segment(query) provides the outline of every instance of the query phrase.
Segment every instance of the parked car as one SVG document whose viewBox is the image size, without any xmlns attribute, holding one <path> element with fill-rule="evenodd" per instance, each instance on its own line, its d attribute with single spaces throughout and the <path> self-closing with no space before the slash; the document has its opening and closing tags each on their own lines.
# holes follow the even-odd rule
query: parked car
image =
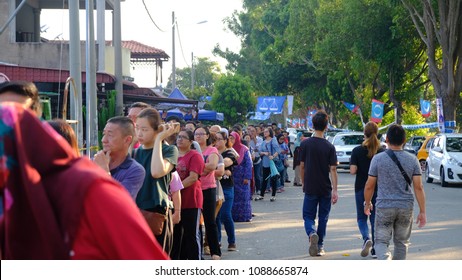
<svg viewBox="0 0 462 280">
<path fill-rule="evenodd" d="M 286 131 L 288 132 L 289 136 L 289 140 L 290 144 L 293 144 L 295 141 L 297 134 L 297 129 L 295 128 L 287 128 Z"/>
<path fill-rule="evenodd" d="M 435 179 L 440 181 L 442 187 L 447 187 L 451 184 L 462 184 L 462 134 L 438 134 L 434 140 L 429 151 L 428 157 L 426 161 L 426 182 L 431 183 Z"/>
<path fill-rule="evenodd" d="M 335 135 L 331 143 L 335 146 L 336 151 L 338 164 L 338 168 L 349 169 L 350 159 L 352 151 L 356 146 L 361 145 L 364 140 L 364 136 L 363 132 L 340 132 Z"/>
<path fill-rule="evenodd" d="M 418 151 L 422 145 L 422 144 L 425 140 L 425 136 L 412 136 L 406 143 L 403 149 L 414 154 L 417 154 Z"/>
<path fill-rule="evenodd" d="M 435 138 L 435 136 L 427 136 L 420 148 L 417 152 L 417 157 L 419 161 L 421 168 L 422 172 L 425 172 L 426 166 L 426 160 L 428 157 L 428 152 Z"/>
</svg>

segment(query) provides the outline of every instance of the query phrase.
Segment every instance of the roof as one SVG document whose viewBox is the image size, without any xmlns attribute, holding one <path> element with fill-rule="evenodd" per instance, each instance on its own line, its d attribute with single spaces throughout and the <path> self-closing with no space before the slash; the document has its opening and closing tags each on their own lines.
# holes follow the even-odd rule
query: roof
<svg viewBox="0 0 462 280">
<path fill-rule="evenodd" d="M 60 82 L 65 83 L 67 79 L 70 75 L 70 71 L 68 70 L 51 69 L 30 67 L 13 65 L 1 64 L 0 62 L 0 73 L 4 73 L 10 80 L 19 80 L 30 81 L 35 83 L 40 82 Z M 115 77 L 107 73 L 96 73 L 96 83 L 115 83 Z M 82 83 L 85 83 L 86 79 L 86 73 L 82 70 Z"/>
<path fill-rule="evenodd" d="M 133 40 L 129 40 L 127 41 L 122 41 L 122 47 L 130 50 L 131 52 L 131 58 L 134 59 L 142 59 L 153 58 L 163 60 L 168 60 L 169 58 L 165 51 L 162 50 L 154 47 L 149 46 Z M 111 45 L 113 41 L 106 41 L 106 45 Z"/>
</svg>

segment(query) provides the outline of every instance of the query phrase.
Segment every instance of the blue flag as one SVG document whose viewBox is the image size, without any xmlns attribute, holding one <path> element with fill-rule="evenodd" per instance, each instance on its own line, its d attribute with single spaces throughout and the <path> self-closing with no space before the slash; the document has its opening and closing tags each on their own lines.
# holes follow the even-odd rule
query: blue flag
<svg viewBox="0 0 462 280">
<path fill-rule="evenodd" d="M 372 121 L 377 123 L 381 123 L 382 122 L 384 106 L 384 103 L 378 100 L 372 99 L 371 122 Z"/>
<path fill-rule="evenodd" d="M 431 105 L 430 101 L 425 100 L 421 99 L 420 98 L 421 113 L 423 117 L 428 118 L 430 116 L 431 112 Z"/>
<path fill-rule="evenodd" d="M 357 113 L 357 111 L 359 107 L 359 105 L 352 104 L 344 101 L 341 102 L 352 112 L 355 113 Z"/>
</svg>

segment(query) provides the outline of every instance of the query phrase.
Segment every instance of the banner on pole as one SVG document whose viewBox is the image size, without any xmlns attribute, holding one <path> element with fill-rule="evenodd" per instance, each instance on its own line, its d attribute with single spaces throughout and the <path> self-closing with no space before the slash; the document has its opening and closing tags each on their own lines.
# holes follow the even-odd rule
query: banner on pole
<svg viewBox="0 0 462 280">
<path fill-rule="evenodd" d="M 439 131 L 443 133 L 445 132 L 444 111 L 443 113 L 443 103 L 441 98 L 437 98 L 436 100 L 437 114 L 437 119 Z"/>
<path fill-rule="evenodd" d="M 294 96 L 292 95 L 288 95 L 287 98 L 288 111 L 288 115 L 291 115 L 293 112 L 293 104 Z"/>
<path fill-rule="evenodd" d="M 384 106 L 384 103 L 378 100 L 372 99 L 371 122 L 372 121 L 377 123 L 381 123 L 382 122 Z"/>
<path fill-rule="evenodd" d="M 430 101 L 424 100 L 425 99 L 420 99 L 420 101 L 421 113 L 423 117 L 428 118 L 430 116 L 431 112 L 431 105 Z"/>
</svg>

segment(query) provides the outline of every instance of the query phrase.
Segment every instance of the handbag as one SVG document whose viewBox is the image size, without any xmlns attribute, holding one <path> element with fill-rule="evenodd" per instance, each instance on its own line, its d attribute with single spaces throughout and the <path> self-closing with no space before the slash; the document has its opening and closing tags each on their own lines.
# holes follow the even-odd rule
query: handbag
<svg viewBox="0 0 462 280">
<path fill-rule="evenodd" d="M 283 162 L 279 159 L 279 155 L 278 157 L 273 158 L 273 162 L 274 162 L 276 167 L 278 171 L 279 172 L 280 172 L 284 171 L 285 167 Z M 271 155 L 275 154 L 273 152 L 272 144 L 271 146 Z"/>
<path fill-rule="evenodd" d="M 148 225 L 151 230 L 155 236 L 161 235 L 162 233 L 165 222 L 167 220 L 167 216 L 168 215 L 155 212 L 145 211 L 147 210 L 140 209 L 140 210 Z"/>
</svg>

